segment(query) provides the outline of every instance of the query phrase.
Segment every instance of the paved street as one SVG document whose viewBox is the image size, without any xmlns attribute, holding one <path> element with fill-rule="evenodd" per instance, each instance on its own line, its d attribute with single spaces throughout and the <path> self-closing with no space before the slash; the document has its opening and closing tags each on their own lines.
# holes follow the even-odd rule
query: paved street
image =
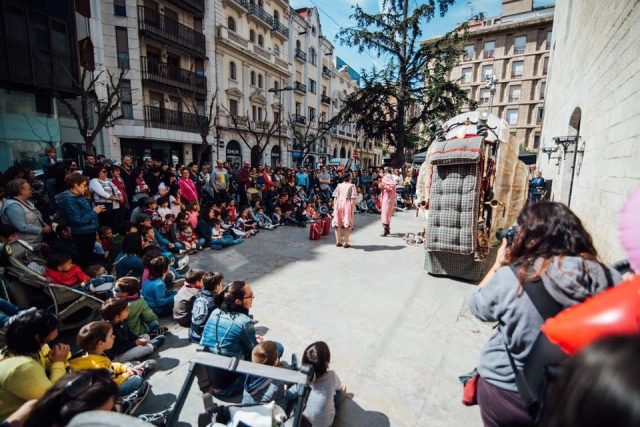
<svg viewBox="0 0 640 427">
<path fill-rule="evenodd" d="M 291 352 L 301 353 L 307 345 L 316 340 L 326 340 L 332 352 L 331 366 L 348 387 L 349 397 L 339 415 L 336 426 L 480 426 L 478 407 L 466 408 L 461 403 L 461 386 L 457 377 L 475 367 L 479 351 L 491 329 L 475 320 L 466 309 L 466 298 L 472 288 L 471 284 L 430 276 L 423 269 L 423 249 L 419 246 L 409 246 L 401 239 L 405 232 L 420 232 L 422 221 L 411 211 L 394 214 L 391 237 L 380 238 L 381 227 L 378 216 L 364 214 L 356 216 L 356 228 L 351 238 L 352 248 L 336 248 L 332 236 L 323 237 L 320 241 L 309 241 L 307 229 L 285 227 L 272 232 L 264 231 L 240 245 L 221 251 L 208 250 L 192 258 L 192 268 L 223 271 L 226 280 L 243 279 L 250 283 L 256 295 L 252 311 L 267 339 L 279 341 L 285 345 L 285 360 L 289 360 Z M 152 392 L 138 412 L 154 412 L 167 408 L 173 403 L 186 374 L 189 360 L 196 348 L 186 340 L 186 330 L 171 322 L 167 345 L 160 351 L 159 370 L 151 375 Z M 180 417 L 186 424 L 197 425 L 197 414 L 204 408 L 195 385 Z"/>
</svg>

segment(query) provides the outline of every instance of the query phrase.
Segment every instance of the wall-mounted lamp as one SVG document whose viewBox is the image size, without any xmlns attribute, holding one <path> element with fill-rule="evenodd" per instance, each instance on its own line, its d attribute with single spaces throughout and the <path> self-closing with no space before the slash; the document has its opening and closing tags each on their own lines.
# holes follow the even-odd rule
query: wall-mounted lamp
<svg viewBox="0 0 640 427">
<path fill-rule="evenodd" d="M 568 150 L 571 145 L 576 144 L 576 152 L 582 152 L 577 150 L 578 141 L 582 138 L 579 136 L 560 136 L 556 137 L 551 138 L 556 145 L 557 146 L 563 146 L 563 159 L 564 159 Z"/>
<path fill-rule="evenodd" d="M 551 159 L 552 154 L 558 151 L 559 147 L 560 146 L 552 146 L 554 147 L 548 146 L 550 147 L 544 147 L 540 150 L 544 153 L 547 154 L 548 158 L 548 163 Z M 556 159 L 558 158 L 553 158 Z"/>
<path fill-rule="evenodd" d="M 307 31 L 305 30 L 306 31 L 298 32 L 298 35 L 303 35 L 307 34 Z"/>
</svg>

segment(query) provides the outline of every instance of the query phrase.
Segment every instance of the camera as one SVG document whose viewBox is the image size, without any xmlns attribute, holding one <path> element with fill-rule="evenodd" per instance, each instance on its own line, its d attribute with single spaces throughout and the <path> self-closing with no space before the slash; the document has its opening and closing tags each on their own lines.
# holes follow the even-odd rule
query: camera
<svg viewBox="0 0 640 427">
<path fill-rule="evenodd" d="M 513 227 L 505 228 L 501 228 L 496 231 L 496 237 L 501 243 L 503 239 L 507 239 L 507 246 L 511 246 L 513 241 L 513 239 L 517 232 L 518 228 L 517 226 L 511 226 Z"/>
</svg>

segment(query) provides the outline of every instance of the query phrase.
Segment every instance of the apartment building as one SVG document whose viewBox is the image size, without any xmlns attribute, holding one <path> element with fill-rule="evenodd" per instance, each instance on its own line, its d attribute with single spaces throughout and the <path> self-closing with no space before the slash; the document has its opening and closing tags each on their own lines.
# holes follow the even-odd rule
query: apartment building
<svg viewBox="0 0 640 427">
<path fill-rule="evenodd" d="M 470 98 L 478 100 L 480 110 L 491 108 L 491 112 L 507 121 L 518 143 L 532 149 L 537 149 L 540 145 L 540 138 L 552 35 L 554 5 L 535 7 L 533 0 L 502 0 L 503 10 L 500 16 L 468 21 L 469 29 L 468 38 L 464 45 L 464 52 L 459 65 L 451 71 L 449 78 L 458 81 L 462 88 L 468 91 Z M 497 77 L 496 90 L 493 99 L 486 82 L 494 76 Z"/>
</svg>

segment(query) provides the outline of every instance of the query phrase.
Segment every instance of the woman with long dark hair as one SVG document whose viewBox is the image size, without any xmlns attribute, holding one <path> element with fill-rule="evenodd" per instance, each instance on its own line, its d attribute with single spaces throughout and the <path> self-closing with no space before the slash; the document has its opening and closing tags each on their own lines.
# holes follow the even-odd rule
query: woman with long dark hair
<svg viewBox="0 0 640 427">
<path fill-rule="evenodd" d="M 114 262 L 115 275 L 118 277 L 132 276 L 141 279 L 144 268 L 142 259 L 143 253 L 143 238 L 139 232 L 134 232 L 126 235 L 123 241 L 121 253 L 116 258 Z"/>
<path fill-rule="evenodd" d="M 509 248 L 505 239 L 498 253 L 497 259 L 490 271 L 470 296 L 469 305 L 471 312 L 481 320 L 489 322 L 500 321 L 501 327 L 492 335 L 482 351 L 477 369 L 480 376 L 477 387 L 477 398 L 484 426 L 533 426 L 533 421 L 519 395 L 507 348 L 514 360 L 517 369 L 521 370 L 544 321 L 528 295 L 522 290 L 522 284 L 540 278 L 540 283 L 556 302 L 564 307 L 569 307 L 606 288 L 621 279 L 620 274 L 598 262 L 597 253 L 590 236 L 577 216 L 565 205 L 553 201 L 527 205 L 521 212 L 517 221 L 519 227 Z"/>
</svg>

